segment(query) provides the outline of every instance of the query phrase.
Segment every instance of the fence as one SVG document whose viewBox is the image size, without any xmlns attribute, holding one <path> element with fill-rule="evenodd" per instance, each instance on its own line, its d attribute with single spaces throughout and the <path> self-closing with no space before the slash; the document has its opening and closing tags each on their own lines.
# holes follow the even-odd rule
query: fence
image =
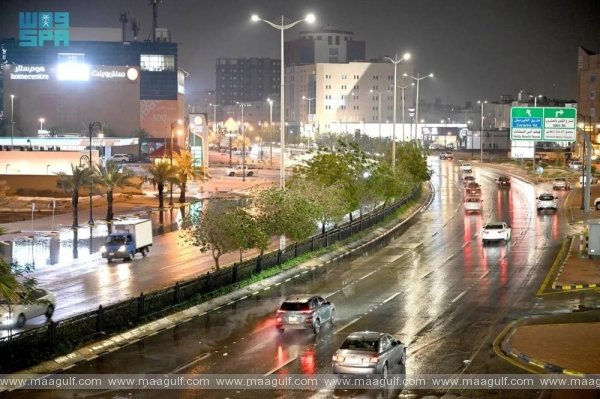
<svg viewBox="0 0 600 399">
<path fill-rule="evenodd" d="M 167 314 L 175 309 L 184 307 L 187 302 L 196 303 L 204 297 L 218 290 L 249 278 L 260 272 L 277 266 L 289 260 L 315 250 L 326 247 L 376 225 L 420 193 L 420 189 L 415 187 L 410 194 L 387 207 L 361 216 L 336 228 L 289 246 L 283 250 L 278 250 L 198 277 L 148 294 L 142 293 L 137 297 L 106 306 L 99 305 L 99 309 L 58 321 L 52 321 L 47 325 L 15 334 L 0 342 L 0 374 L 9 373 L 26 368 L 41 361 L 70 352 L 75 348 L 93 341 L 131 328 L 144 322 Z"/>
</svg>

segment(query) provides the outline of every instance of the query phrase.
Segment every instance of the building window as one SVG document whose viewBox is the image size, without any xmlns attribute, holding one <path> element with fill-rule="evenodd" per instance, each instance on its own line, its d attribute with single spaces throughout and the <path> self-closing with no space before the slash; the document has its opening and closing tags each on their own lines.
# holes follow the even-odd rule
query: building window
<svg viewBox="0 0 600 399">
<path fill-rule="evenodd" d="M 343 90 L 347 89 L 347 86 L 346 85 L 342 85 L 341 88 Z"/>
<path fill-rule="evenodd" d="M 325 108 L 325 109 L 330 110 L 331 110 L 331 106 L 330 105 L 326 105 Z"/>
<path fill-rule="evenodd" d="M 595 91 L 591 91 L 590 94 L 590 100 L 595 100 L 596 98 L 596 93 Z"/>
<path fill-rule="evenodd" d="M 85 54 L 81 53 L 58 53 L 58 63 L 61 64 L 66 64 L 64 63 L 73 64 L 81 64 L 85 63 Z"/>
<path fill-rule="evenodd" d="M 332 36 L 328 36 L 328 44 L 331 45 L 333 44 L 333 38 Z"/>
<path fill-rule="evenodd" d="M 354 75 L 354 79 L 358 80 L 359 78 L 360 80 L 360 75 Z"/>
<path fill-rule="evenodd" d="M 338 61 L 338 57 L 332 56 L 330 57 L 329 58 L 329 63 L 337 63 Z"/>
<path fill-rule="evenodd" d="M 592 107 L 590 109 L 590 116 L 592 119 L 596 117 L 596 114 L 595 109 L 596 108 Z"/>
<path fill-rule="evenodd" d="M 317 40 L 322 40 L 322 36 L 318 35 L 320 36 L 317 36 Z"/>
<path fill-rule="evenodd" d="M 596 76 L 595 74 L 591 74 L 590 77 L 590 82 L 594 83 L 595 82 L 597 77 Z"/>
<path fill-rule="evenodd" d="M 175 71 L 175 59 L 174 55 L 163 55 L 141 54 L 140 57 L 140 66 L 141 70 L 145 71 L 158 72 L 168 71 L 172 72 Z"/>
<path fill-rule="evenodd" d="M 359 85 L 355 85 L 354 88 L 354 89 L 358 90 L 359 89 Z"/>
<path fill-rule="evenodd" d="M 342 75 L 341 79 L 342 77 L 342 80 L 346 80 L 347 79 L 347 75 Z"/>
<path fill-rule="evenodd" d="M 373 80 L 378 80 L 378 76 L 376 75 L 374 75 L 373 78 Z"/>
<path fill-rule="evenodd" d="M 340 45 L 340 37 L 338 36 L 334 37 L 336 38 L 335 43 L 336 41 L 336 45 Z"/>
</svg>

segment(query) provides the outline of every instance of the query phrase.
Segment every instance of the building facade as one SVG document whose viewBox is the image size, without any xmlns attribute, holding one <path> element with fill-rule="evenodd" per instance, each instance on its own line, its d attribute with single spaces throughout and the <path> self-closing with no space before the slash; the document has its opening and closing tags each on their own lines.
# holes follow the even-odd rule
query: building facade
<svg viewBox="0 0 600 399">
<path fill-rule="evenodd" d="M 600 53 L 595 53 L 580 47 L 578 51 L 578 81 L 577 94 L 578 112 L 581 116 L 580 123 L 585 119 L 585 130 L 591 132 L 594 137 L 592 137 L 594 142 L 598 142 L 598 125 L 600 121 Z"/>
<path fill-rule="evenodd" d="M 241 102 L 262 101 L 279 94 L 280 88 L 280 61 L 268 58 L 218 58 L 216 62 L 216 102 L 219 106 L 223 107 Z"/>
<path fill-rule="evenodd" d="M 88 124 L 93 121 L 101 122 L 106 136 L 131 137 L 140 128 L 145 129 L 151 137 L 160 138 L 170 137 L 170 126 L 173 120 L 183 119 L 184 113 L 185 72 L 178 68 L 177 44 L 166 42 L 130 42 L 112 41 L 118 35 L 102 34 L 94 30 L 94 35 L 107 41 L 90 41 L 77 39 L 90 37 L 85 29 L 79 28 L 81 37 L 74 31 L 68 46 L 23 47 L 14 39 L 2 40 L 2 78 L 1 82 L 4 117 L 11 129 L 8 133 L 20 136 L 36 136 L 39 130 L 49 131 L 57 135 L 72 133 L 86 133 Z"/>
<path fill-rule="evenodd" d="M 354 61 L 366 61 L 366 45 L 364 41 L 355 41 L 353 38 L 353 32 L 341 30 L 333 26 L 325 26 L 319 30 L 305 31 L 299 33 L 299 38 L 285 43 L 285 63 L 286 67 L 291 66 L 304 65 L 320 63 L 346 63 Z"/>
</svg>

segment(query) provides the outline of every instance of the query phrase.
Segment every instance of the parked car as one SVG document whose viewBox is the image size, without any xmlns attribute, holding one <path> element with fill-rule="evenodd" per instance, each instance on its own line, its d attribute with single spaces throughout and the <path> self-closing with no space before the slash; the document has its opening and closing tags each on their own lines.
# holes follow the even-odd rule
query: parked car
<svg viewBox="0 0 600 399">
<path fill-rule="evenodd" d="M 595 198 L 593 203 L 596 210 L 600 210 L 600 197 L 596 198 Z"/>
<path fill-rule="evenodd" d="M 591 184 L 598 184 L 598 177 L 592 175 L 590 181 Z M 587 181 L 587 177 L 586 175 L 584 180 L 584 176 L 580 176 L 579 179 L 580 184 L 583 185 L 585 180 L 586 181 Z"/>
<path fill-rule="evenodd" d="M 133 155 L 131 154 L 115 154 L 111 156 L 110 160 L 117 162 L 132 162 L 133 160 Z"/>
<path fill-rule="evenodd" d="M 332 370 L 334 374 L 346 374 L 367 375 L 380 374 L 386 379 L 389 371 L 389 370 L 398 365 L 405 366 L 406 362 L 406 345 L 399 340 L 389 334 L 379 332 L 364 331 L 351 333 L 342 344 L 340 348 L 334 354 L 332 358 Z"/>
<path fill-rule="evenodd" d="M 565 178 L 554 178 L 552 186 L 553 186 L 553 190 L 570 190 L 571 188 L 570 182 Z"/>
<path fill-rule="evenodd" d="M 510 240 L 511 236 L 511 226 L 504 222 L 491 222 L 484 225 L 481 236 L 482 238 L 482 242 L 484 245 L 491 241 L 503 241 L 506 243 Z"/>
<path fill-rule="evenodd" d="M 467 199 L 466 197 L 464 204 L 464 208 L 466 213 L 470 213 L 473 212 L 478 213 L 482 211 L 482 199 L 479 197 L 468 197 Z"/>
<path fill-rule="evenodd" d="M 552 194 L 548 193 L 543 193 L 536 197 L 537 203 L 536 207 L 538 212 L 545 210 L 549 210 L 556 211 L 558 207 L 557 202 L 558 197 L 556 197 Z"/>
<path fill-rule="evenodd" d="M 465 190 L 465 194 L 468 196 L 477 196 L 481 195 L 481 188 L 480 184 L 474 181 L 467 183 Z"/>
<path fill-rule="evenodd" d="M 472 173 L 472 168 L 470 163 L 464 162 L 460 167 L 460 171 L 463 173 Z"/>
<path fill-rule="evenodd" d="M 445 152 L 440 153 L 439 158 L 441 160 L 452 160 L 453 158 L 453 154 L 450 152 L 445 151 Z"/>
<path fill-rule="evenodd" d="M 315 334 L 319 334 L 322 324 L 329 321 L 331 324 L 335 324 L 335 308 L 334 304 L 317 295 L 295 295 L 285 299 L 277 312 L 275 325 L 278 331 L 282 332 L 287 329 L 312 329 Z"/>
<path fill-rule="evenodd" d="M 466 186 L 470 183 L 473 182 L 475 182 L 475 177 L 471 175 L 466 175 L 468 176 L 464 176 L 463 181 L 463 185 Z"/>
<path fill-rule="evenodd" d="M 27 320 L 39 316 L 44 315 L 48 318 L 52 317 L 55 307 L 55 296 L 50 292 L 41 288 L 36 288 L 31 293 L 29 298 L 32 302 L 25 300 L 25 294 L 20 294 L 21 300 L 15 303 L 11 303 L 3 299 L 0 299 L 0 326 L 12 326 L 23 327 Z"/>
<path fill-rule="evenodd" d="M 243 165 L 238 165 L 232 168 L 227 168 L 225 174 L 228 176 L 242 176 L 242 171 L 243 169 L 246 176 L 253 176 L 257 174 L 257 169 L 255 165 L 251 164 L 246 164 L 242 170 L 242 166 Z"/>
<path fill-rule="evenodd" d="M 510 178 L 506 176 L 500 176 L 496 179 L 496 183 L 499 188 L 510 188 L 511 185 Z"/>
</svg>

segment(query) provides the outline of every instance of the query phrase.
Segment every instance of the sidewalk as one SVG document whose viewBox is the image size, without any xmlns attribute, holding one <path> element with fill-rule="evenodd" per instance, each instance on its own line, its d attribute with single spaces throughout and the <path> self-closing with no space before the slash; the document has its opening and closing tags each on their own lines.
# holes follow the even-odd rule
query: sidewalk
<svg viewBox="0 0 600 399">
<path fill-rule="evenodd" d="M 527 317 L 509 325 L 497 339 L 495 347 L 517 365 L 524 365 L 528 371 L 542 373 L 561 373 L 579 376 L 600 374 L 600 345 L 597 340 L 600 335 L 600 309 L 581 312 L 575 312 L 558 315 L 538 317 Z M 567 295 L 577 290 L 590 290 L 600 286 L 600 256 L 589 259 L 587 255 L 581 254 L 579 233 L 565 241 L 538 294 L 538 298 L 547 295 Z M 564 211 L 569 218 L 569 223 L 577 227 L 582 232 L 584 228 L 583 220 L 600 218 L 600 212 L 593 209 L 593 199 L 600 196 L 600 185 L 591 186 L 591 211 L 586 215 L 581 209 L 582 187 L 575 183 L 563 206 Z M 533 175 L 513 166 L 502 165 L 503 168 L 534 184 Z"/>
</svg>

